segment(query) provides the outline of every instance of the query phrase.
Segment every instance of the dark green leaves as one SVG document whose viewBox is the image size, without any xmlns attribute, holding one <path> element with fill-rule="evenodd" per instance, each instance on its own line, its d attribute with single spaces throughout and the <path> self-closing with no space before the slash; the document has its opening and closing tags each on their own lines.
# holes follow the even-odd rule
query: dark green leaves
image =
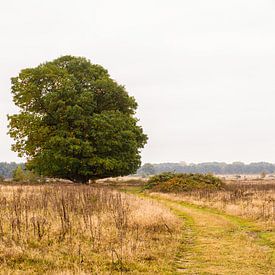
<svg viewBox="0 0 275 275">
<path fill-rule="evenodd" d="M 35 68 L 22 70 L 18 77 L 12 78 L 12 91 L 15 103 L 21 110 L 19 114 L 9 116 L 9 132 L 16 142 L 13 146 L 13 150 L 17 151 L 21 156 L 25 155 L 28 159 L 28 167 L 45 176 L 65 178 L 81 182 L 102 177 L 123 175 L 135 172 L 140 164 L 139 150 L 145 145 L 147 138 L 133 116 L 137 107 L 135 99 L 129 96 L 124 87 L 118 84 L 110 78 L 108 72 L 101 66 L 92 64 L 84 58 L 65 56 L 41 65 Z"/>
</svg>

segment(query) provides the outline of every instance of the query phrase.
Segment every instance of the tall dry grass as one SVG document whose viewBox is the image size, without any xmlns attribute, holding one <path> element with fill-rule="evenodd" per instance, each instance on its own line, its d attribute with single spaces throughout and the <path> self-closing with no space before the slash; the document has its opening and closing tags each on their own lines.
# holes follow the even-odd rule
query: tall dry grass
<svg viewBox="0 0 275 275">
<path fill-rule="evenodd" d="M 2 186 L 0 188 L 0 260 L 1 272 L 14 274 L 22 272 L 33 273 L 48 273 L 55 274 L 62 273 L 105 274 L 109 272 L 141 272 L 149 274 L 159 272 L 169 272 L 176 249 L 180 228 L 180 221 L 160 204 L 104 188 L 95 188 L 88 186 L 70 186 L 66 185 L 50 186 Z"/>
<path fill-rule="evenodd" d="M 181 200 L 203 206 L 207 206 L 221 210 L 229 214 L 236 215 L 260 221 L 270 225 L 270 226 L 274 226 L 275 222 L 275 181 L 246 180 L 226 181 L 226 187 L 222 190 L 203 190 L 184 192 L 176 194 L 168 194 L 164 195 L 177 200 Z"/>
</svg>

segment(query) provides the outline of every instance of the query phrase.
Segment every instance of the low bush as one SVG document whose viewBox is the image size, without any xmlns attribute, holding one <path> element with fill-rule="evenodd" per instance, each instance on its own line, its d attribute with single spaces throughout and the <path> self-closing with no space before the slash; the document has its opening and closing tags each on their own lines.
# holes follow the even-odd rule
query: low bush
<svg viewBox="0 0 275 275">
<path fill-rule="evenodd" d="M 167 192 L 175 192 L 175 193 L 188 191 L 195 190 L 202 190 L 200 189 L 209 190 L 216 190 L 223 189 L 224 185 L 223 181 L 216 177 L 212 175 L 208 174 L 187 174 L 165 173 L 160 174 L 150 178 L 145 188 L 152 191 Z"/>
</svg>

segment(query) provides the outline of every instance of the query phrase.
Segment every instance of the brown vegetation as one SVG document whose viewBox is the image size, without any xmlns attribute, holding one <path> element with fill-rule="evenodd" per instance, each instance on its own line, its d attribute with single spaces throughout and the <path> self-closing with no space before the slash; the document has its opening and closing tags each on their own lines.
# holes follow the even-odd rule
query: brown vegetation
<svg viewBox="0 0 275 275">
<path fill-rule="evenodd" d="M 226 182 L 225 188 L 222 190 L 196 190 L 182 193 L 175 195 L 170 195 L 168 197 L 200 205 L 215 208 L 223 211 L 229 214 L 241 216 L 256 220 L 267 222 L 274 225 L 275 221 L 275 181 L 273 180 L 266 181 L 260 180 L 232 180 Z"/>
<path fill-rule="evenodd" d="M 145 189 L 148 189 L 152 191 L 167 193 L 177 193 L 190 191 L 195 190 L 219 190 L 223 188 L 224 184 L 222 180 L 212 175 L 208 174 L 197 174 L 175 173 L 167 172 L 169 173 L 164 173 L 153 176 L 149 178 L 148 182 L 145 186 Z"/>
<path fill-rule="evenodd" d="M 177 246 L 177 242 L 180 230 L 180 222 L 170 211 L 156 202 L 135 197 L 131 195 L 124 194 L 104 188 L 96 188 L 88 186 L 60 185 L 54 186 L 2 186 L 0 188 L 0 264 L 2 272 L 15 274 L 20 272 L 37 273 L 44 273 L 48 272 L 56 274 L 64 272 L 68 274 L 75 273 L 100 274 L 108 272 L 121 272 L 125 271 L 146 273 L 150 274 L 170 272 Z"/>
</svg>

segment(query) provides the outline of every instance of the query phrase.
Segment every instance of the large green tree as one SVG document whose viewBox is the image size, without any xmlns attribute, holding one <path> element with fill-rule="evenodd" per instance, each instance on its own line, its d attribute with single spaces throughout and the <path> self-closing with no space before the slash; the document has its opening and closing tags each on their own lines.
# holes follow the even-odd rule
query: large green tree
<svg viewBox="0 0 275 275">
<path fill-rule="evenodd" d="M 27 157 L 27 167 L 40 175 L 69 179 L 76 182 L 85 182 L 90 179 L 96 179 L 105 177 L 125 175 L 135 172 L 140 165 L 140 149 L 144 147 L 147 138 L 134 115 L 138 104 L 133 97 L 129 96 L 124 87 L 109 77 L 108 71 L 101 66 L 93 64 L 88 60 L 82 57 L 64 56 L 49 62 L 44 63 L 35 68 L 23 69 L 17 77 L 12 78 L 12 90 L 14 103 L 19 107 L 20 113 L 8 116 L 9 122 L 9 134 L 16 142 L 11 148 L 20 155 Z"/>
</svg>

